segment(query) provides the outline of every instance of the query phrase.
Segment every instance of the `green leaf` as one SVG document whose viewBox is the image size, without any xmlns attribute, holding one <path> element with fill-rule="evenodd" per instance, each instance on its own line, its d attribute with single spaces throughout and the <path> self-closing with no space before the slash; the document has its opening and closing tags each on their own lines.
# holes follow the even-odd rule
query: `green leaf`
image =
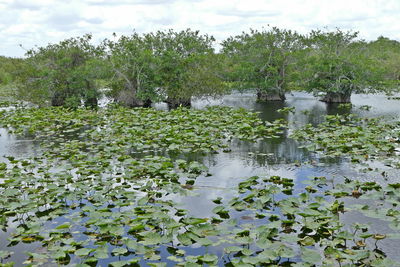
<svg viewBox="0 0 400 267">
<path fill-rule="evenodd" d="M 55 228 L 55 229 L 59 230 L 64 229 L 69 229 L 71 226 L 72 225 L 68 222 L 65 223 L 60 225 Z"/>
<path fill-rule="evenodd" d="M 159 234 L 155 232 L 147 232 L 139 234 L 143 236 L 143 241 L 142 239 L 139 243 L 143 244 L 144 245 L 156 245 L 161 243 L 162 241 L 162 236 Z"/>
<path fill-rule="evenodd" d="M 98 259 L 105 259 L 109 257 L 108 250 L 108 246 L 100 246 L 102 247 L 97 247 L 94 254 L 94 257 Z"/>
<path fill-rule="evenodd" d="M 123 255 L 129 251 L 124 247 L 118 247 L 116 249 L 115 247 L 112 251 L 112 254 L 117 256 L 119 255 Z"/>
<path fill-rule="evenodd" d="M 56 252 L 52 254 L 52 257 L 55 259 L 65 258 L 66 256 L 66 255 L 65 251 L 58 250 L 60 251 L 54 251 Z"/>
<path fill-rule="evenodd" d="M 310 249 L 302 247 L 301 250 L 301 256 L 302 260 L 308 263 L 314 264 L 318 264 L 321 260 L 321 255 L 317 251 Z"/>
<path fill-rule="evenodd" d="M 218 259 L 218 257 L 216 255 L 212 254 L 206 254 L 202 256 L 201 259 L 204 262 L 209 263 L 213 263 L 217 261 Z"/>
<path fill-rule="evenodd" d="M 12 252 L 0 250 L 0 259 L 5 259 L 12 255 L 14 253 Z"/>
<path fill-rule="evenodd" d="M 80 248 L 82 249 L 79 249 L 75 251 L 75 255 L 81 257 L 88 256 L 92 251 L 92 249 L 84 248 Z"/>
</svg>

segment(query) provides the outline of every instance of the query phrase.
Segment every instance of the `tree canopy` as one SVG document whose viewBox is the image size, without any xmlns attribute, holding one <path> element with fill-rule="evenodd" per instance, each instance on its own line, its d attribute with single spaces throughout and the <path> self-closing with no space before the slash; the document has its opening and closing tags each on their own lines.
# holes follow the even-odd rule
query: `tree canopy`
<svg viewBox="0 0 400 267">
<path fill-rule="evenodd" d="M 94 45 L 90 34 L 64 40 L 58 43 L 32 49 L 28 51 L 25 59 L 0 58 L 0 85 L 14 83 L 20 98 L 41 105 L 76 107 L 82 104 L 96 107 L 100 88 L 110 88 L 110 95 L 118 102 L 130 107 L 141 106 L 148 106 L 153 102 L 166 101 L 170 106 L 189 105 L 192 97 L 215 97 L 227 92 L 228 84 L 231 88 L 256 90 L 259 100 L 285 100 L 285 93 L 294 90 L 304 90 L 323 97 L 324 102 L 349 102 L 352 92 L 388 92 L 399 89 L 400 75 L 400 42 L 380 36 L 377 40 L 367 42 L 358 38 L 358 32 L 339 30 L 313 30 L 304 35 L 291 30 L 270 27 L 260 30 L 253 29 L 236 36 L 232 36 L 221 42 L 221 52 L 216 52 L 214 48 L 216 44 L 213 36 L 188 29 L 180 31 L 168 30 L 141 34 L 134 32 L 130 35 L 106 39 L 99 45 Z"/>
<path fill-rule="evenodd" d="M 197 31 L 187 30 L 177 32 L 170 30 L 140 35 L 135 33 L 130 36 L 123 36 L 115 41 L 106 41 L 105 43 L 110 53 L 109 58 L 113 72 L 112 85 L 114 96 L 123 101 L 121 98 L 129 99 L 129 105 L 133 106 L 142 105 L 146 102 L 157 101 L 165 101 L 174 106 L 190 101 L 190 97 L 213 96 L 223 93 L 223 85 L 218 62 L 218 57 L 214 52 L 213 45 L 214 37 L 206 35 L 202 35 Z"/>
<path fill-rule="evenodd" d="M 312 30 L 307 37 L 307 43 L 308 51 L 303 63 L 303 80 L 306 90 L 311 91 L 315 93 L 324 94 L 323 101 L 330 102 L 350 102 L 351 94 L 356 91 L 359 92 L 365 91 L 372 86 L 378 87 L 379 71 L 375 66 L 373 58 L 369 57 L 366 51 L 367 47 L 365 41 L 357 39 L 359 32 L 345 31 L 337 29 L 333 31 Z"/>
<path fill-rule="evenodd" d="M 251 29 L 249 33 L 244 32 L 240 35 L 234 37 L 230 37 L 222 43 L 222 51 L 230 57 L 233 65 L 231 75 L 231 79 L 240 87 L 248 88 L 249 87 L 256 88 L 258 96 L 260 100 L 285 100 L 285 92 L 289 90 L 289 85 L 293 78 L 294 71 L 293 70 L 296 59 L 299 53 L 303 48 L 303 36 L 294 31 L 281 29 L 274 27 L 268 30 L 264 30 L 260 31 Z"/>
<path fill-rule="evenodd" d="M 98 73 L 97 69 L 100 64 L 97 64 L 100 53 L 95 46 L 90 43 L 92 36 L 88 34 L 83 36 L 65 40 L 58 43 L 30 50 L 27 53 L 27 65 L 25 79 L 21 88 L 21 95 L 22 97 L 39 104 L 43 104 L 50 102 L 52 106 L 60 106 L 75 107 L 79 106 L 82 99 L 87 106 L 97 106 L 98 89 L 95 83 Z"/>
</svg>

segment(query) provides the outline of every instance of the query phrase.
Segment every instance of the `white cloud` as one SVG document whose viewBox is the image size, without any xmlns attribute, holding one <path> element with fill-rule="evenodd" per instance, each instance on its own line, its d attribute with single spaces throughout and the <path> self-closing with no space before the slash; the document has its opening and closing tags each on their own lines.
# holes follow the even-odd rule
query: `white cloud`
<svg viewBox="0 0 400 267">
<path fill-rule="evenodd" d="M 311 29 L 327 27 L 333 28 L 337 27 L 360 31 L 360 37 L 367 39 L 373 39 L 381 35 L 394 39 L 400 40 L 400 25 L 397 18 L 400 13 L 400 0 L 392 0 L 274 0 L 160 0 L 67 0 L 63 1 L 51 0 L 0 0 L 0 54 L 10 56 L 21 56 L 25 53 L 17 44 L 23 44 L 27 49 L 37 45 L 41 46 L 46 44 L 86 33 L 93 33 L 95 41 L 108 37 L 114 32 L 118 34 L 128 34 L 135 30 L 139 32 L 146 32 L 172 28 L 178 30 L 189 28 L 197 29 L 204 33 L 212 34 L 219 40 L 252 28 L 259 29 L 268 25 L 291 29 L 305 33 Z"/>
</svg>

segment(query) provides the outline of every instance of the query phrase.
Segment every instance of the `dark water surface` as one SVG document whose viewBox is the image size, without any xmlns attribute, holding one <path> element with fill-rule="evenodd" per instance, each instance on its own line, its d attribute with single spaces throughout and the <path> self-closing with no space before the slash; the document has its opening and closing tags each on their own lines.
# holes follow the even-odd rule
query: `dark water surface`
<svg viewBox="0 0 400 267">
<path fill-rule="evenodd" d="M 340 183 L 345 176 L 367 181 L 373 180 L 380 181 L 376 173 L 361 173 L 345 159 L 339 159 L 328 161 L 319 160 L 318 156 L 299 147 L 299 143 L 287 137 L 294 129 L 309 123 L 316 125 L 322 122 L 325 115 L 351 113 L 366 117 L 374 117 L 383 116 L 389 119 L 398 118 L 400 113 L 400 100 L 391 100 L 383 95 L 352 95 L 352 108 L 344 108 L 336 104 L 328 105 L 305 93 L 296 93 L 287 96 L 287 101 L 283 102 L 256 103 L 255 95 L 250 93 L 242 94 L 236 93 L 217 100 L 198 100 L 193 102 L 193 108 L 201 109 L 209 105 L 222 105 L 245 108 L 259 113 L 260 118 L 266 121 L 271 121 L 281 118 L 288 120 L 290 126 L 284 137 L 277 139 L 263 141 L 254 144 L 236 141 L 232 144 L 232 152 L 207 155 L 192 155 L 196 160 L 201 161 L 208 167 L 212 176 L 202 176 L 197 179 L 193 189 L 194 196 L 182 197 L 174 199 L 195 216 L 203 217 L 212 215 L 212 210 L 216 205 L 211 201 L 219 196 L 224 200 L 228 200 L 236 195 L 236 187 L 239 182 L 253 175 L 267 176 L 276 175 L 294 179 L 298 188 L 304 186 L 303 181 L 315 176 L 324 176 L 336 183 Z M 32 140 L 20 139 L 8 134 L 5 129 L 0 129 L 0 162 L 5 160 L 4 156 L 18 156 L 34 155 L 37 146 Z M 371 231 L 382 232 L 391 232 L 387 225 L 382 223 L 378 220 L 368 219 L 357 213 L 348 213 L 343 216 L 343 221 L 350 224 L 355 221 L 370 222 L 373 226 Z M 387 256 L 400 262 L 400 240 L 381 240 L 380 244 Z M 14 254 L 10 260 L 17 262 L 16 266 L 20 266 L 26 257 L 25 251 L 41 250 L 34 244 L 19 244 L 12 248 Z M 0 250 L 7 249 L 7 236 L 12 230 L 12 225 L 7 233 L 0 231 Z M 276 111 L 285 107 L 295 107 L 295 113 L 282 114 Z M 400 175 L 397 171 L 393 171 L 388 179 L 399 182 Z M 365 105 L 372 106 L 368 111 L 361 107 Z M 158 104 L 155 108 L 165 108 L 164 104 Z M 203 248 L 192 248 L 197 251 Z M 218 251 L 211 251 L 218 254 Z"/>
</svg>

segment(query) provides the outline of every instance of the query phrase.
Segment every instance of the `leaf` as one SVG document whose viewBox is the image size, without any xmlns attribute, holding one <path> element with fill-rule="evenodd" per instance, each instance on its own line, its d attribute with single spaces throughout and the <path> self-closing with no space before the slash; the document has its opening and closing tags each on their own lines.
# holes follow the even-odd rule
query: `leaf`
<svg viewBox="0 0 400 267">
<path fill-rule="evenodd" d="M 0 259 L 5 259 L 9 257 L 14 253 L 12 252 L 0 250 Z"/>
<path fill-rule="evenodd" d="M 56 252 L 52 254 L 52 257 L 55 259 L 65 258 L 66 257 L 66 253 L 64 251 L 58 250 L 60 251 L 54 251 Z"/>
<path fill-rule="evenodd" d="M 306 246 L 311 246 L 315 244 L 315 240 L 309 236 L 307 236 L 302 239 L 298 241 L 301 245 Z"/>
<path fill-rule="evenodd" d="M 124 247 L 118 247 L 116 249 L 115 247 L 112 251 L 112 254 L 116 256 L 123 255 L 129 251 Z"/>
<path fill-rule="evenodd" d="M 81 257 L 88 256 L 92 251 L 92 249 L 86 248 L 82 248 L 80 249 L 79 249 L 75 251 L 75 255 Z"/>
<path fill-rule="evenodd" d="M 186 218 L 184 219 L 184 223 L 188 225 L 195 225 L 207 222 L 208 220 L 208 218 L 195 218 L 189 217 L 191 218 Z"/>
<path fill-rule="evenodd" d="M 167 264 L 163 262 L 158 262 L 160 263 L 148 263 L 149 266 L 156 267 L 166 267 L 167 265 Z"/>
<path fill-rule="evenodd" d="M 189 246 L 189 245 L 193 244 L 193 242 L 188 233 L 184 233 L 182 234 L 178 234 L 177 238 L 181 244 L 185 246 Z"/>
<path fill-rule="evenodd" d="M 55 228 L 55 229 L 59 230 L 64 229 L 69 229 L 71 226 L 72 225 L 68 222 L 65 223 L 60 225 Z"/>
<path fill-rule="evenodd" d="M 314 264 L 318 264 L 321 260 L 321 256 L 317 251 L 310 249 L 302 247 L 301 250 L 301 256 L 302 260 L 308 263 Z"/>
<path fill-rule="evenodd" d="M 106 246 L 100 246 L 102 247 L 97 247 L 94 254 L 94 257 L 98 259 L 107 259 L 109 256 L 108 251 L 108 247 Z"/>
<path fill-rule="evenodd" d="M 0 170 L 6 170 L 7 168 L 7 164 L 2 162 L 0 162 Z"/>
<path fill-rule="evenodd" d="M 222 201 L 222 197 L 219 197 L 213 200 L 212 201 L 216 204 L 221 204 L 222 203 L 221 199 Z"/>
<path fill-rule="evenodd" d="M 133 259 L 122 261 L 118 261 L 110 263 L 109 266 L 116 267 L 125 267 L 133 265 L 136 265 L 139 261 L 138 257 Z"/>
<path fill-rule="evenodd" d="M 207 238 L 200 238 L 196 240 L 196 243 L 200 244 L 200 245 L 205 247 L 208 246 L 212 245 L 214 242 Z"/>
<path fill-rule="evenodd" d="M 229 212 L 227 210 L 226 211 L 224 206 L 219 206 L 215 207 L 212 211 L 217 214 L 222 218 L 226 219 L 230 217 L 229 214 Z"/>
<path fill-rule="evenodd" d="M 142 240 L 138 242 L 144 245 L 156 245 L 161 243 L 162 241 L 162 236 L 159 234 L 155 232 L 144 232 L 146 233 L 142 233 L 139 235 L 143 236 L 143 240 Z"/>
<path fill-rule="evenodd" d="M 216 255 L 212 254 L 206 254 L 202 256 L 201 259 L 204 262 L 209 263 L 213 263 L 217 261 L 218 259 L 218 257 Z"/>
<path fill-rule="evenodd" d="M 224 250 L 226 254 L 227 252 L 227 254 L 235 252 L 235 253 L 240 251 L 244 248 L 236 246 L 235 246 L 228 246 L 230 247 L 225 247 Z"/>
</svg>

